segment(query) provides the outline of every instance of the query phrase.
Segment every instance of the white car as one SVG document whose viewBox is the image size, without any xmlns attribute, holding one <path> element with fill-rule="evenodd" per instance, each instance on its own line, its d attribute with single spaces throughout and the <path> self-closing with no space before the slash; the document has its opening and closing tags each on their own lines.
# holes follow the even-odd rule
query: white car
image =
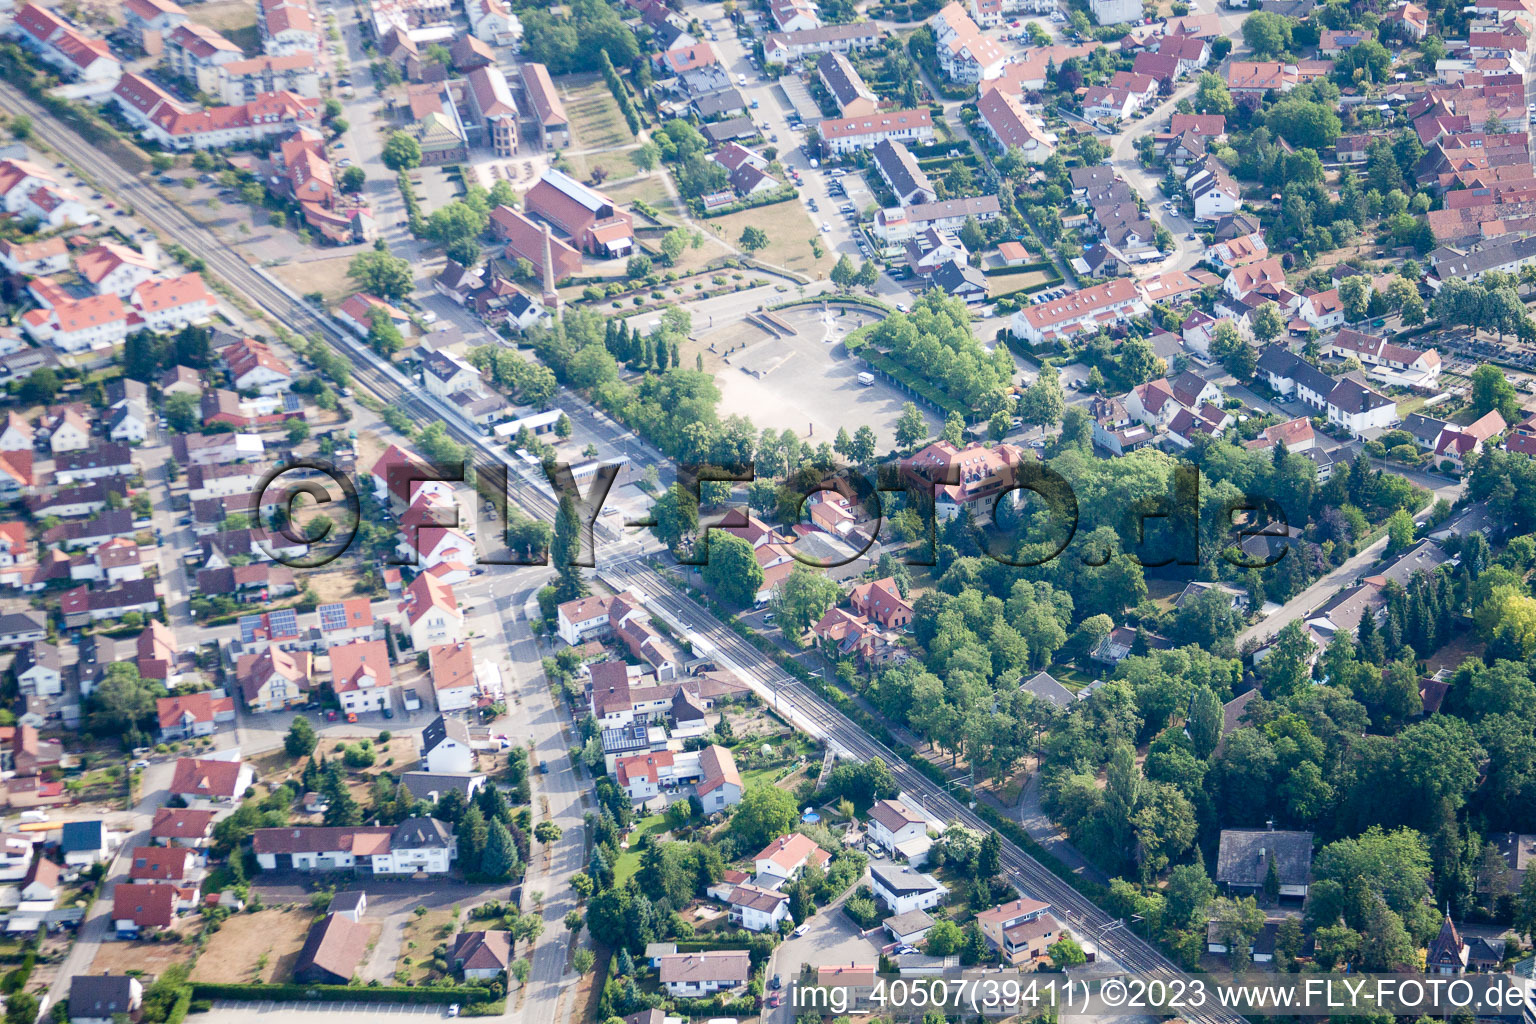
<svg viewBox="0 0 1536 1024">
<path fill-rule="evenodd" d="M 824 233 L 830 233 L 832 229 L 831 228 L 830 222 L 823 222 L 821 226 L 821 231 Z"/>
<path fill-rule="evenodd" d="M 458 1017 L 460 1012 L 460 1005 L 456 1003 L 448 1005 L 446 1016 L 451 1018 Z"/>
<path fill-rule="evenodd" d="M 795 928 L 792 934 L 796 937 L 800 937 L 806 934 L 810 928 L 810 922 L 808 921 Z"/>
</svg>

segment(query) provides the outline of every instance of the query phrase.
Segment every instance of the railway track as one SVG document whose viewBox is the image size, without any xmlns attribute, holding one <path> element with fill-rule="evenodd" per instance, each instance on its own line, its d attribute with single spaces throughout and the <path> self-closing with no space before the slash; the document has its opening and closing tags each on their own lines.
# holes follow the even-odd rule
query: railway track
<svg viewBox="0 0 1536 1024">
<path fill-rule="evenodd" d="M 721 623 L 711 612 L 685 594 L 641 557 L 624 560 L 599 570 L 599 576 L 616 590 L 636 585 L 666 616 L 690 623 L 692 633 L 701 636 L 721 654 L 770 690 L 796 713 L 823 730 L 828 743 L 853 759 L 864 760 L 880 757 L 889 766 L 902 789 L 919 797 L 930 812 L 984 832 L 994 831 L 990 825 L 875 738 L 863 731 L 825 700 Z M 1119 965 L 1135 973 L 1171 978 L 1180 973 L 1173 963 L 1057 875 L 1005 838 L 1001 860 L 1011 881 L 1025 894 L 1049 903 L 1075 934 L 1089 940 Z M 1231 1010 L 1184 1015 L 1193 1024 L 1245 1024 L 1245 1018 Z"/>
</svg>

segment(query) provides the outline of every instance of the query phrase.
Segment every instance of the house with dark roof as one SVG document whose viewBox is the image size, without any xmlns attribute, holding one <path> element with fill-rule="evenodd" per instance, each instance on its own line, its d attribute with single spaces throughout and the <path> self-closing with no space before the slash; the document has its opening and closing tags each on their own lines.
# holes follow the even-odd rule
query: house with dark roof
<svg viewBox="0 0 1536 1024">
<path fill-rule="evenodd" d="M 1251 894 L 1262 891 L 1271 868 L 1275 871 L 1281 896 L 1305 898 L 1310 884 L 1314 833 L 1299 831 L 1277 831 L 1273 829 L 1229 829 L 1221 831 L 1215 881 L 1238 893 Z"/>
<path fill-rule="evenodd" d="M 899 205 L 905 206 L 936 202 L 937 190 L 907 146 L 898 140 L 882 139 L 875 145 L 872 154 L 877 170 L 891 188 Z"/>
<path fill-rule="evenodd" d="M 68 1000 L 68 1020 L 75 1024 L 112 1024 L 121 1019 L 137 1020 L 142 1007 L 143 987 L 138 978 L 122 974 L 104 974 L 100 975 L 76 975 L 71 979 Z"/>
<path fill-rule="evenodd" d="M 1041 671 L 1020 683 L 1021 690 L 1060 709 L 1065 709 L 1078 699 L 1078 695 L 1069 690 L 1047 671 Z"/>
</svg>

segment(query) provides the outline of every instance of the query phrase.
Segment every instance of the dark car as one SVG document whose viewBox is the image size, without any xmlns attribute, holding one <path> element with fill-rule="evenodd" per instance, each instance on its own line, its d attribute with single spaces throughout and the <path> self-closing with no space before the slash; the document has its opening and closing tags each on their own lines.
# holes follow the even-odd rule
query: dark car
<svg viewBox="0 0 1536 1024">
<path fill-rule="evenodd" d="M 538 764 L 538 770 L 540 774 L 548 774 L 549 770 L 546 761 L 541 760 Z"/>
<path fill-rule="evenodd" d="M 392 708 L 386 707 L 381 710 L 385 719 L 391 719 L 395 716 Z"/>
</svg>

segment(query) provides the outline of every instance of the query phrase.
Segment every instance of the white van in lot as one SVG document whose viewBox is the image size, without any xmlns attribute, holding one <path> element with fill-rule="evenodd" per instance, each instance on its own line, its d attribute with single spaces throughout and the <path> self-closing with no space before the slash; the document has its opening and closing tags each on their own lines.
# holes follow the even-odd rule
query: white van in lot
<svg viewBox="0 0 1536 1024">
<path fill-rule="evenodd" d="M 873 386 L 875 382 L 875 378 L 873 374 L 868 372 L 860 372 L 857 377 L 857 382 L 862 386 Z"/>
</svg>

